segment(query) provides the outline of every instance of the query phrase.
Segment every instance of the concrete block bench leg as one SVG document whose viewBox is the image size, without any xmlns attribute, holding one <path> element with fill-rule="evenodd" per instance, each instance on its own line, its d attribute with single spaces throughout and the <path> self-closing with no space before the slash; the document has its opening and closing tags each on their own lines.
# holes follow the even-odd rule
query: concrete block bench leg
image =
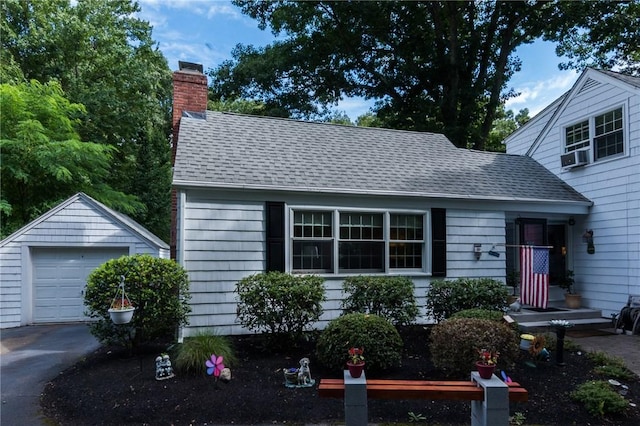
<svg viewBox="0 0 640 426">
<path fill-rule="evenodd" d="M 344 396 L 345 418 L 346 426 L 365 426 L 368 424 L 367 389 L 365 372 L 357 379 L 352 378 L 347 370 L 344 370 L 344 388 L 345 392 Z"/>
<path fill-rule="evenodd" d="M 482 379 L 477 372 L 471 372 L 471 380 L 484 389 L 484 401 L 471 401 L 471 426 L 508 426 L 509 420 L 509 386 L 494 375 L 489 379 Z"/>
</svg>

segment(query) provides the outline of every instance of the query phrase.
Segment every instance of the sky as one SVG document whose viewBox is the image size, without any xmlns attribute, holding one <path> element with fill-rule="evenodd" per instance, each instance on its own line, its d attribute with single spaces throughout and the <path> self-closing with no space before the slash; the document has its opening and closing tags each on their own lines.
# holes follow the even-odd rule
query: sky
<svg viewBox="0 0 640 426">
<path fill-rule="evenodd" d="M 178 60 L 203 64 L 205 71 L 216 67 L 226 60 L 231 59 L 231 53 L 236 44 L 253 45 L 257 47 L 265 46 L 274 40 L 274 36 L 269 30 L 263 31 L 258 28 L 258 22 L 241 13 L 240 9 L 225 0 L 138 0 L 141 10 L 139 17 L 149 22 L 153 27 L 152 35 L 172 70 L 178 70 Z M 558 66 L 560 59 L 555 55 L 553 43 L 539 41 L 532 44 L 522 46 L 515 52 L 522 62 L 522 69 L 512 77 L 508 84 L 508 88 L 512 88 L 520 95 L 507 101 L 506 108 L 516 112 L 527 107 L 531 118 L 538 113 L 569 89 L 579 76 L 575 71 L 559 71 Z M 371 103 L 359 98 L 341 100 L 337 109 L 346 112 L 352 121 L 369 110 Z"/>
</svg>

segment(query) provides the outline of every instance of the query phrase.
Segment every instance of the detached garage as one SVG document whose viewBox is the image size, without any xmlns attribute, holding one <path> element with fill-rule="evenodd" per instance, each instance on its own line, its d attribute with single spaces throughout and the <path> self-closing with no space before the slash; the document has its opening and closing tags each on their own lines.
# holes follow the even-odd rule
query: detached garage
<svg viewBox="0 0 640 426">
<path fill-rule="evenodd" d="M 123 255 L 146 254 L 163 258 L 169 258 L 169 246 L 130 218 L 107 207 L 83 193 L 78 193 L 0 242 L 0 329 L 30 324 L 68 322 L 79 322 L 87 319 L 84 315 L 83 295 L 87 276 L 98 266 L 106 261 Z"/>
</svg>

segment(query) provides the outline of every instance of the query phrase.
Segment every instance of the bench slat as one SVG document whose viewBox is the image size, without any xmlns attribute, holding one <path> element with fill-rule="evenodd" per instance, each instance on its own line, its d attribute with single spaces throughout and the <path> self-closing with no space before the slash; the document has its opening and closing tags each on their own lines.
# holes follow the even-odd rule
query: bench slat
<svg viewBox="0 0 640 426">
<path fill-rule="evenodd" d="M 460 400 L 484 400 L 484 391 L 472 381 L 423 381 L 401 380 L 374 380 L 367 380 L 367 397 L 374 399 L 416 399 L 435 400 L 439 399 Z M 318 389 L 318 393 L 320 397 L 344 398 L 344 379 L 321 379 Z M 509 400 L 515 402 L 528 402 L 528 391 L 512 381 L 509 385 Z"/>
</svg>

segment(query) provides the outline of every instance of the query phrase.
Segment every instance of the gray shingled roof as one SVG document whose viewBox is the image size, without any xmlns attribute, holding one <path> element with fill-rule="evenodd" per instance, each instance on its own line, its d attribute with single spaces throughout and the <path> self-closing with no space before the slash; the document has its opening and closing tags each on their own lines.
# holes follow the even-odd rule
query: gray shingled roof
<svg viewBox="0 0 640 426">
<path fill-rule="evenodd" d="M 245 188 L 363 194 L 381 194 L 466 199 L 537 201 L 591 204 L 588 200 L 531 158 L 497 153 L 481 152 L 457 148 L 442 134 L 347 126 L 207 111 L 207 120 L 185 117 L 181 120 L 174 176 L 174 186 L 192 186 Z"/>
<path fill-rule="evenodd" d="M 595 70 L 597 71 L 615 78 L 637 88 L 640 88 L 640 77 L 633 76 L 619 73 L 607 70 Z"/>
</svg>

